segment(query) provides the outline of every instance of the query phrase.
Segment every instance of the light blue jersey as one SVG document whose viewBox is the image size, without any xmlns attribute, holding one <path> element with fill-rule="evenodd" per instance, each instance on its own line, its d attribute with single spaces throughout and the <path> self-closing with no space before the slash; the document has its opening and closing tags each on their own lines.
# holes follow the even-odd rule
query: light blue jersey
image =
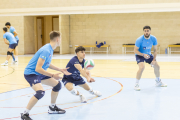
<svg viewBox="0 0 180 120">
<path fill-rule="evenodd" d="M 17 41 L 13 35 L 14 34 L 9 33 L 11 32 L 6 32 L 3 36 L 3 40 L 4 38 L 7 39 L 9 42 L 9 44 L 17 44 Z"/>
<path fill-rule="evenodd" d="M 144 35 L 140 36 L 136 41 L 135 46 L 139 48 L 139 52 L 146 54 L 151 55 L 151 49 L 153 45 L 154 45 L 154 46 L 158 44 L 157 41 L 156 37 L 152 35 L 151 34 L 149 39 L 145 39 Z"/>
<path fill-rule="evenodd" d="M 13 34 L 14 36 L 14 31 L 16 31 L 14 27 L 11 26 L 9 30 L 9 32 Z M 19 38 L 19 37 L 17 36 L 15 37 L 18 42 Z"/>
<path fill-rule="evenodd" d="M 53 50 L 50 44 L 47 44 L 45 45 L 39 49 L 30 61 L 25 69 L 24 74 L 27 75 L 34 74 L 39 75 L 41 74 L 35 71 L 38 59 L 41 58 L 45 60 L 45 61 L 42 67 L 44 70 L 47 70 L 47 67 L 48 69 L 51 62 L 53 54 Z"/>
</svg>

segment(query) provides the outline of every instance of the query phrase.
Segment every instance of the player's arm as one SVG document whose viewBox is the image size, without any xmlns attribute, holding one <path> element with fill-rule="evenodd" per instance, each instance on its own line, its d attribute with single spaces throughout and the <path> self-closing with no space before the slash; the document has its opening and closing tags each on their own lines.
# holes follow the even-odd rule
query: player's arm
<svg viewBox="0 0 180 120">
<path fill-rule="evenodd" d="M 14 33 L 14 37 L 15 37 L 19 34 L 15 31 L 12 33 Z"/>
<path fill-rule="evenodd" d="M 81 65 L 79 64 L 74 64 L 75 68 L 78 69 L 81 75 L 86 78 L 88 82 L 90 82 L 90 78 L 91 80 L 90 76 L 88 76 L 85 70 L 83 70 Z"/>
<path fill-rule="evenodd" d="M 5 44 L 9 45 L 9 43 L 8 43 L 6 38 L 4 38 L 4 40 Z"/>
<path fill-rule="evenodd" d="M 154 57 L 153 61 L 157 60 L 156 59 L 157 53 L 157 45 L 155 45 L 154 48 Z"/>
<path fill-rule="evenodd" d="M 143 56 L 144 54 L 140 52 L 139 51 L 139 47 L 135 46 L 134 49 L 134 53 L 138 55 Z"/>
<path fill-rule="evenodd" d="M 91 77 L 91 74 L 89 70 L 84 68 L 84 69 L 86 73 L 90 78 L 90 82 L 95 82 L 94 78 Z"/>
<path fill-rule="evenodd" d="M 37 63 L 35 71 L 46 76 L 52 77 L 58 80 L 58 79 L 62 78 L 58 75 L 61 73 L 55 74 L 50 73 L 46 71 L 41 67 L 44 65 L 45 60 L 41 58 L 39 58 Z"/>
<path fill-rule="evenodd" d="M 66 75 L 71 75 L 73 73 L 70 73 L 66 70 L 70 68 L 66 68 L 62 69 L 57 67 L 52 64 L 50 64 L 49 68 L 54 70 L 59 71 Z"/>
</svg>

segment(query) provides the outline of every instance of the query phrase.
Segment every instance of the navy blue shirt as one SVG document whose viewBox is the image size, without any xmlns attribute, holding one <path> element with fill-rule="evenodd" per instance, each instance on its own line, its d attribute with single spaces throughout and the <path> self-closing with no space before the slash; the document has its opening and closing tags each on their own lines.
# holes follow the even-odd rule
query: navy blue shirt
<svg viewBox="0 0 180 120">
<path fill-rule="evenodd" d="M 80 73 L 78 69 L 75 69 L 77 68 L 73 65 L 78 64 L 79 64 L 83 67 L 81 68 L 84 68 L 84 64 L 85 60 L 84 58 L 82 62 L 79 62 L 78 57 L 76 56 L 74 56 L 69 62 L 66 67 L 66 68 L 70 67 L 69 68 L 67 71 L 70 73 L 71 73 L 73 74 L 66 76 L 68 75 L 64 75 L 64 78 L 71 80 L 77 80 L 81 79 Z"/>
</svg>

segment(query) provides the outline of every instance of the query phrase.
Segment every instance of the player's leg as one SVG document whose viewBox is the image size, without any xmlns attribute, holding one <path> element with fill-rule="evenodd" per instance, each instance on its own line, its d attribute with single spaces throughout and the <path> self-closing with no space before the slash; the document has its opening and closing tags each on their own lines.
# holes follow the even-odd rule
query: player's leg
<svg viewBox="0 0 180 120">
<path fill-rule="evenodd" d="M 38 101 L 39 100 L 44 96 L 45 92 L 43 88 L 41 83 L 37 83 L 37 84 L 32 85 L 33 90 L 37 92 L 36 93 L 33 97 L 32 96 L 27 106 L 25 111 L 23 111 L 25 112 L 21 114 L 21 119 L 24 120 L 33 120 L 29 117 L 29 113 L 30 111 Z"/>
<path fill-rule="evenodd" d="M 5 66 L 9 64 L 8 63 L 11 56 L 14 60 L 15 59 L 13 53 L 13 49 L 12 48 L 8 48 L 7 55 L 5 63 L 1 64 L 1 65 Z"/>
<path fill-rule="evenodd" d="M 141 78 L 143 72 L 145 68 L 144 60 L 145 58 L 141 56 L 137 56 L 136 54 L 136 60 L 139 68 L 136 75 L 136 79 L 135 88 L 134 89 L 138 91 L 140 90 L 139 86 L 139 82 Z"/>
<path fill-rule="evenodd" d="M 15 59 L 18 63 L 18 47 L 19 39 L 17 42 L 17 45 L 14 51 Z"/>
<path fill-rule="evenodd" d="M 86 83 L 84 84 L 78 85 L 81 87 L 90 92 L 90 93 L 99 97 L 103 95 L 98 91 L 94 90 Z"/>
<path fill-rule="evenodd" d="M 157 62 L 156 60 L 153 66 L 154 68 L 154 73 L 156 77 L 156 86 L 159 87 L 167 87 L 167 85 L 162 82 L 160 78 L 160 67 L 158 63 Z"/>
<path fill-rule="evenodd" d="M 56 102 L 59 92 L 61 89 L 61 83 L 53 78 L 44 77 L 41 82 L 43 84 L 53 87 L 52 91 L 51 92 L 51 105 L 49 107 L 48 113 L 51 114 L 63 114 L 67 111 L 61 109 L 56 106 Z M 46 79 L 47 78 L 49 79 Z"/>
<path fill-rule="evenodd" d="M 86 103 L 87 101 L 85 97 L 76 89 L 73 87 L 73 83 L 70 82 L 66 79 L 64 79 L 62 80 L 67 90 L 71 92 L 71 94 L 78 96 L 79 96 L 82 103 Z"/>
</svg>

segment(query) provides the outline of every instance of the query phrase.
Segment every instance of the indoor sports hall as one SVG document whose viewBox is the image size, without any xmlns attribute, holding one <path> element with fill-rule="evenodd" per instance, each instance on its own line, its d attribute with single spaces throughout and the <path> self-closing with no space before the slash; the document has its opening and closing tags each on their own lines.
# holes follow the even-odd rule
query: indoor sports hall
<svg viewBox="0 0 180 120">
<path fill-rule="evenodd" d="M 66 88 L 60 78 L 61 88 L 56 101 L 57 106 L 66 111 L 66 114 L 48 114 L 48 108 L 51 103 L 51 91 L 54 88 L 43 84 L 42 86 L 45 92 L 44 97 L 38 101 L 30 112 L 29 117 L 34 120 L 180 120 L 180 116 L 179 112 L 180 106 L 180 96 L 178 91 L 180 91 L 180 53 L 180 0 L 99 0 L 18 0 L 14 1 L 8 0 L 0 0 L 0 64 L 4 63 L 10 53 L 7 53 L 10 47 L 6 44 L 4 37 L 4 27 L 8 21 L 14 27 L 19 39 L 18 48 L 17 46 L 18 56 L 15 52 L 11 52 L 19 59 L 13 65 L 13 57 L 10 57 L 8 65 L 0 65 L 0 120 L 24 120 L 21 115 L 24 111 L 29 101 L 36 93 L 24 77 L 24 71 L 30 61 L 38 50 L 51 41 L 49 35 L 51 31 L 59 31 L 61 36 L 60 46 L 54 49 L 51 63 L 57 67 L 61 68 L 65 68 L 69 61 L 76 55 L 75 51 L 79 46 L 83 46 L 86 50 L 85 60 L 89 60 L 94 62 L 94 68 L 90 70 L 91 76 L 96 81 L 91 83 L 86 83 L 94 89 L 101 92 L 102 96 L 98 97 L 89 93 L 79 86 L 73 86 L 88 99 L 86 103 L 82 103 L 79 97 L 71 94 Z M 153 56 L 157 53 L 155 61 L 159 64 L 160 75 L 158 78 L 168 86 L 156 87 L 157 77 L 153 65 L 145 62 L 141 79 L 138 82 L 140 90 L 134 89 L 137 82 L 137 72 L 140 69 L 137 64 L 138 60 L 135 54 L 136 43 L 138 38 L 143 35 L 145 40 L 144 26 L 150 26 L 151 35 L 157 37 L 157 44 L 153 46 L 150 50 Z M 47 68 L 47 72 L 55 74 L 60 72 Z M 146 58 L 145 53 L 140 57 Z M 63 72 L 59 75 L 63 78 Z M 85 77 L 81 76 L 87 81 Z M 9 29 L 7 32 L 11 32 Z M 9 45 L 12 43 L 8 42 Z"/>
</svg>

